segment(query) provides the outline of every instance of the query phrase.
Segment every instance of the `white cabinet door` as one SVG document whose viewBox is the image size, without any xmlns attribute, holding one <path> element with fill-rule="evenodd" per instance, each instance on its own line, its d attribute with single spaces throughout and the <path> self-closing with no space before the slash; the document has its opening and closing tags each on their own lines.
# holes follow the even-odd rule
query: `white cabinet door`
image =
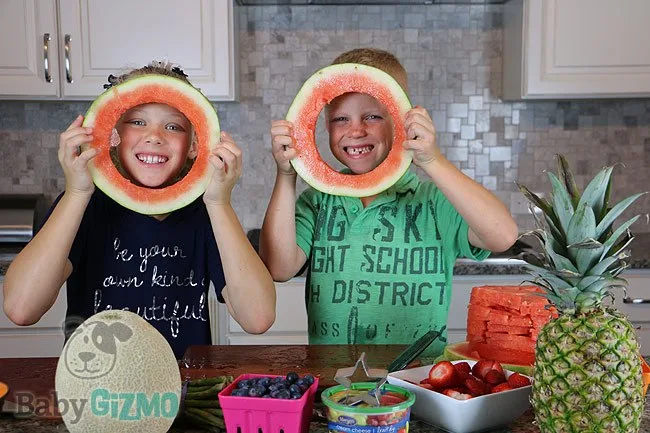
<svg viewBox="0 0 650 433">
<path fill-rule="evenodd" d="M 54 0 L 3 0 L 0 4 L 0 94 L 8 97 L 45 95 L 55 97 L 59 95 L 58 51 L 57 40 L 56 5 Z"/>
<path fill-rule="evenodd" d="M 282 344 L 291 345 L 297 345 L 308 344 L 307 325 L 307 317 L 304 297 L 305 283 L 305 277 L 299 277 L 283 283 L 276 283 L 276 320 L 272 327 L 265 333 L 261 335 L 253 335 L 246 333 L 228 313 L 226 308 L 222 303 L 219 307 L 219 313 L 221 334 L 219 340 L 219 344 L 236 345 L 278 345 Z"/>
<path fill-rule="evenodd" d="M 193 83 L 211 100 L 233 100 L 235 96 L 235 60 L 233 4 L 231 0 L 187 0 L 180 2 L 173 0 L 112 0 L 108 2 L 89 0 L 60 0 L 60 35 L 63 93 L 66 98 L 79 99 L 93 98 L 101 92 L 109 74 L 118 74 L 126 69 L 143 66 L 153 60 L 167 60 L 180 65 Z"/>
<path fill-rule="evenodd" d="M 503 99 L 586 98 L 621 97 L 646 97 L 650 95 L 650 28 L 650 3 L 646 0 L 626 0 L 614 3 L 610 0 L 511 0 L 505 6 Z"/>
<path fill-rule="evenodd" d="M 236 33 L 233 0 L 186 0 L 182 3 L 174 0 L 112 0 L 107 2 L 91 0 L 2 0 L 0 6 L 0 99 L 32 99 L 36 96 L 49 99 L 92 100 L 100 94 L 109 74 L 118 75 L 128 70 L 146 65 L 153 60 L 169 61 L 181 66 L 191 81 L 209 100 L 224 101 L 234 100 L 236 96 Z M 46 50 L 51 82 L 45 79 Z M 48 33 L 51 37 L 45 50 L 44 38 Z"/>
<path fill-rule="evenodd" d="M 0 308 L 0 358 L 19 357 L 58 357 L 61 353 L 64 342 L 63 326 L 67 307 L 66 288 L 64 284 L 55 303 L 41 319 L 36 324 L 29 326 L 18 326 L 11 322 L 2 309 Z M 0 278 L 0 307 L 3 303 L 2 281 Z"/>
</svg>

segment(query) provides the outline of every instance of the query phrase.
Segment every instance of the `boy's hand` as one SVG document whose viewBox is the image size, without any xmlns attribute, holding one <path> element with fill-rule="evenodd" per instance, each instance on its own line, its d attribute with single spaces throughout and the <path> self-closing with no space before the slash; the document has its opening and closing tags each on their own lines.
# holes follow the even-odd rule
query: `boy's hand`
<svg viewBox="0 0 650 433">
<path fill-rule="evenodd" d="M 215 147 L 208 159 L 215 169 L 215 171 L 204 194 L 203 199 L 206 205 L 214 204 L 221 205 L 230 203 L 231 197 L 231 193 L 242 172 L 242 153 L 240 149 L 229 134 L 222 132 L 220 143 Z"/>
<path fill-rule="evenodd" d="M 421 168 L 443 157 L 437 145 L 436 141 L 435 128 L 431 118 L 425 108 L 417 106 L 407 112 L 405 119 L 406 139 L 403 144 L 404 148 L 413 151 L 413 163 Z"/>
<path fill-rule="evenodd" d="M 293 124 L 286 120 L 273 120 L 271 128 L 272 144 L 272 153 L 277 165 L 278 174 L 292 175 L 296 175 L 296 173 L 289 161 L 298 155 L 294 147 Z"/>
<path fill-rule="evenodd" d="M 94 184 L 87 166 L 89 161 L 99 153 L 98 149 L 90 148 L 80 153 L 80 145 L 93 141 L 92 128 L 81 126 L 83 122 L 83 116 L 79 115 L 64 132 L 60 134 L 60 144 L 58 154 L 59 161 L 63 169 L 66 181 L 66 191 L 76 194 L 85 195 L 91 195 L 94 190 Z"/>
</svg>

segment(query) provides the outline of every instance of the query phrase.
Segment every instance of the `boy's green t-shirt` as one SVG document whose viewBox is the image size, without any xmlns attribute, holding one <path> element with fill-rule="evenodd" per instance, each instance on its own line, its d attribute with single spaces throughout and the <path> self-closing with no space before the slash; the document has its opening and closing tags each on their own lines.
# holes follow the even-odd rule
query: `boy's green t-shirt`
<svg viewBox="0 0 650 433">
<path fill-rule="evenodd" d="M 461 256 L 483 261 L 490 252 L 471 246 L 468 240 L 468 225 L 432 182 L 420 182 L 415 174 L 409 171 L 394 186 L 380 194 L 366 209 L 359 198 L 336 196 L 309 189 L 302 193 L 296 203 L 296 227 L 297 243 L 311 262 L 305 291 L 310 344 L 409 344 L 431 329 L 439 330 L 440 334 L 423 355 L 435 356 L 441 353 L 446 343 L 446 325 L 451 296 L 451 283 L 454 261 Z"/>
</svg>

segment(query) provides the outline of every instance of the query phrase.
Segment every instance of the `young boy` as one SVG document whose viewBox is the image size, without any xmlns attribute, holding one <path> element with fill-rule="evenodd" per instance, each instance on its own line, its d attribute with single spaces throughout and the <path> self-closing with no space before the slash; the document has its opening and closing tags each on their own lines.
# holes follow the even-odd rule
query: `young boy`
<svg viewBox="0 0 650 433">
<path fill-rule="evenodd" d="M 249 333 L 264 333 L 275 320 L 275 289 L 272 278 L 248 241 L 230 203 L 231 191 L 241 174 L 243 154 L 226 132 L 210 157 L 215 172 L 203 196 L 184 208 L 165 215 L 142 215 L 124 208 L 95 188 L 87 168 L 88 163 L 98 152 L 90 148 L 79 155 L 78 146 L 92 140 L 92 129 L 83 127 L 80 115 L 60 137 L 59 159 L 65 173 L 66 189 L 55 203 L 44 226 L 10 265 L 4 283 L 4 309 L 10 319 L 21 326 L 36 323 L 55 301 L 63 283 L 67 281 L 66 337 L 82 321 L 97 312 L 107 309 L 127 309 L 141 315 L 165 336 L 179 359 L 190 344 L 211 344 L 207 301 L 209 282 L 213 283 L 220 300 L 225 302 L 231 315 Z M 198 155 L 190 122 L 179 110 L 165 104 L 151 103 L 130 108 L 119 120 L 111 138 L 111 145 L 116 146 L 121 172 L 135 184 L 152 188 L 164 187 L 178 180 L 184 166 Z M 141 74 L 163 74 L 188 82 L 181 70 L 164 65 L 154 65 L 123 75 L 117 83 Z"/>
<path fill-rule="evenodd" d="M 295 155 L 292 124 L 282 120 L 272 122 L 272 151 L 277 164 L 276 182 L 261 232 L 261 256 L 276 281 L 284 281 L 291 278 L 310 260 L 306 292 L 310 344 L 410 344 L 430 329 L 438 330 L 439 336 L 425 353 L 433 357 L 441 352 L 446 342 L 446 326 L 454 261 L 460 256 L 481 260 L 489 256 L 489 251 L 504 251 L 517 239 L 517 226 L 505 206 L 490 192 L 463 174 L 443 156 L 436 144 L 434 126 L 426 110 L 417 106 L 408 112 L 404 121 L 408 140 L 396 144 L 413 151 L 413 162 L 431 178 L 432 182 L 421 183 L 414 173 L 408 172 L 390 189 L 374 196 L 359 198 L 335 196 L 308 189 L 298 199 L 294 206 L 296 174 L 289 162 Z M 353 175 L 369 172 L 384 160 L 393 144 L 393 123 L 385 107 L 370 96 L 359 93 L 346 93 L 334 99 L 326 109 L 325 116 L 331 152 Z M 359 63 L 379 68 L 391 75 L 403 88 L 407 89 L 407 73 L 397 59 L 389 53 L 374 49 L 357 49 L 340 55 L 333 63 Z"/>
</svg>

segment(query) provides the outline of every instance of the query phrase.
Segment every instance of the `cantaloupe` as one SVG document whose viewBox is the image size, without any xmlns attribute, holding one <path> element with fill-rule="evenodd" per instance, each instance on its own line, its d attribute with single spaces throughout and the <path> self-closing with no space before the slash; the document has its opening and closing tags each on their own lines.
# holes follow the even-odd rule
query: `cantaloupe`
<svg viewBox="0 0 650 433">
<path fill-rule="evenodd" d="M 117 433 L 159 433 L 167 432 L 178 413 L 181 390 L 180 372 L 173 351 L 164 337 L 152 326 L 141 317 L 131 312 L 119 310 L 106 310 L 92 316 L 86 320 L 75 330 L 66 343 L 57 365 L 55 381 L 59 411 L 68 430 L 72 433 Z"/>
<path fill-rule="evenodd" d="M 401 146 L 407 136 L 404 127 L 404 116 L 411 106 L 408 96 L 397 82 L 388 74 L 379 69 L 359 64 L 338 64 L 326 67 L 318 71 L 307 80 L 298 93 L 288 111 L 286 118 L 294 124 L 295 148 L 298 154 L 291 162 L 296 171 L 309 185 L 318 190 L 330 194 L 357 197 L 371 196 L 383 191 L 393 185 L 409 168 L 412 158 L 412 153 Z M 356 175 L 337 172 L 324 162 L 318 151 L 315 140 L 315 131 L 318 118 L 323 108 L 335 98 L 348 92 L 356 92 L 370 95 L 386 107 L 393 121 L 394 127 L 394 139 L 392 147 L 387 157 L 382 163 L 370 172 Z"/>
<path fill-rule="evenodd" d="M 208 159 L 211 152 L 220 140 L 220 129 L 219 122 L 215 109 L 200 91 L 182 80 L 168 76 L 151 74 L 131 78 L 120 84 L 110 87 L 95 100 L 85 115 L 83 126 L 93 127 L 93 142 L 82 146 L 82 150 L 92 147 L 99 150 L 99 154 L 89 162 L 89 170 L 97 187 L 117 202 L 127 208 L 143 214 L 164 214 L 185 206 L 193 201 L 204 192 L 213 172 L 213 168 Z M 180 181 L 163 188 L 150 188 L 136 185 L 120 174 L 110 156 L 111 132 L 119 119 L 128 109 L 147 103 L 159 103 L 166 104 L 177 109 L 185 115 L 192 125 L 195 133 L 198 147 L 198 154 L 189 171 Z"/>
</svg>

